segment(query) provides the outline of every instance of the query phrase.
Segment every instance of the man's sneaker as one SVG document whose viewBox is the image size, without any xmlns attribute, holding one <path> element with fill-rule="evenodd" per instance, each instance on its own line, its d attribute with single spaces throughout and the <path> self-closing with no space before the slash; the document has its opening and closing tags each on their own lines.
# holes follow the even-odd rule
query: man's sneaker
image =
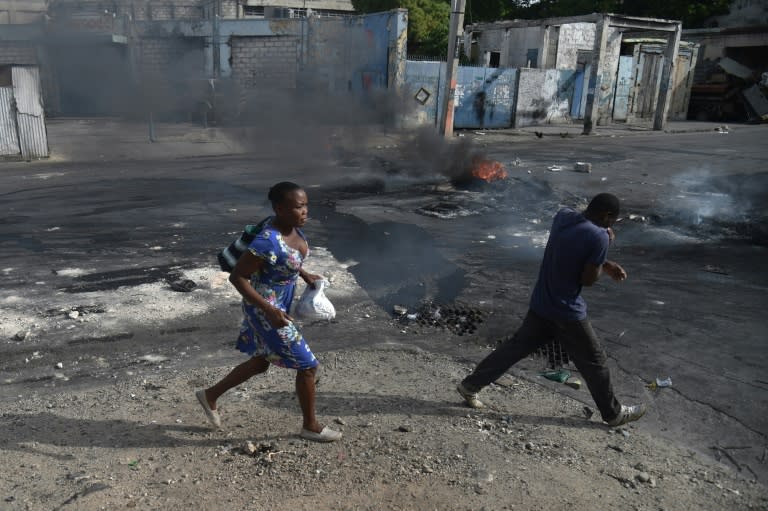
<svg viewBox="0 0 768 511">
<path fill-rule="evenodd" d="M 639 419 L 646 413 L 646 406 L 642 404 L 630 406 L 622 405 L 619 413 L 616 418 L 615 418 L 610 421 L 606 421 L 609 426 L 613 427 L 617 427 Z"/>
<path fill-rule="evenodd" d="M 477 397 L 477 393 L 471 392 L 464 387 L 462 383 L 459 383 L 457 387 L 457 392 L 461 395 L 465 402 L 469 407 L 477 409 L 482 408 L 485 406 Z"/>
</svg>

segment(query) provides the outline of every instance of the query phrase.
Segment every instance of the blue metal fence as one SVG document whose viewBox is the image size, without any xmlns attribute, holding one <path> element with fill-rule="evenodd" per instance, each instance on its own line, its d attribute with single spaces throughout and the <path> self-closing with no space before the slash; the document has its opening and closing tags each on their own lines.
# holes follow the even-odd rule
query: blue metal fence
<svg viewBox="0 0 768 511">
<path fill-rule="evenodd" d="M 510 69 L 460 66 L 457 75 L 454 127 L 459 129 L 507 128 L 512 126 L 517 76 L 518 70 Z M 405 86 L 406 92 L 413 102 L 414 110 L 410 117 L 411 122 L 418 124 L 436 124 L 440 116 L 442 86 L 445 79 L 445 63 L 433 61 L 414 61 L 408 60 L 406 65 Z"/>
</svg>

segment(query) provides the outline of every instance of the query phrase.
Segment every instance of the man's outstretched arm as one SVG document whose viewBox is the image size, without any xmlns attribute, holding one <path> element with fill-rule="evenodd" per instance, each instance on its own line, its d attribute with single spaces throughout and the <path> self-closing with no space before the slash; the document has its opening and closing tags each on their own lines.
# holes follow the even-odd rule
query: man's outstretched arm
<svg viewBox="0 0 768 511">
<path fill-rule="evenodd" d="M 592 286 L 599 278 L 603 271 L 616 281 L 624 281 L 627 277 L 627 273 L 618 263 L 609 260 L 599 266 L 588 263 L 585 263 L 581 278 L 581 284 L 584 286 Z"/>
</svg>

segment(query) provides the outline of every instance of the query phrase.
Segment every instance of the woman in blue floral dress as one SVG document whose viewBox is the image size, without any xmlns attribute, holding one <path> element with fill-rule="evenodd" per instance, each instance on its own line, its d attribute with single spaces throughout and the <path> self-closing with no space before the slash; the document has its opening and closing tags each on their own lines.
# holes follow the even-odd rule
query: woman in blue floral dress
<svg viewBox="0 0 768 511">
<path fill-rule="evenodd" d="M 312 441 L 329 442 L 341 439 L 341 433 L 320 425 L 315 416 L 315 380 L 318 363 L 289 314 L 295 291 L 296 280 L 300 276 L 309 286 L 322 277 L 304 272 L 302 265 L 309 252 L 308 242 L 300 228 L 306 222 L 308 213 L 307 195 L 299 185 L 282 181 L 271 188 L 269 194 L 275 214 L 264 222 L 263 227 L 237 261 L 229 280 L 243 297 L 244 318 L 237 344 L 239 350 L 250 355 L 250 359 L 235 368 L 214 386 L 195 393 L 209 420 L 216 427 L 222 425 L 216 405 L 218 398 L 228 390 L 267 370 L 271 364 L 296 370 L 296 390 L 303 416 L 303 424 L 300 436 Z"/>
</svg>

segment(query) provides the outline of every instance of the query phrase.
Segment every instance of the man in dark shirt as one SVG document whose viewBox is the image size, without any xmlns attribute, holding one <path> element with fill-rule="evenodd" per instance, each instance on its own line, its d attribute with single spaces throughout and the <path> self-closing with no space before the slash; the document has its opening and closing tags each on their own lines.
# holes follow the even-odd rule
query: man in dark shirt
<svg viewBox="0 0 768 511">
<path fill-rule="evenodd" d="M 457 390 L 469 406 L 477 409 L 485 405 L 477 398 L 477 393 L 505 373 L 512 365 L 553 340 L 558 340 L 584 378 L 604 421 L 614 427 L 639 419 L 645 412 L 645 405 L 626 406 L 619 404 L 614 394 L 605 355 L 587 317 L 587 304 L 581 296 L 582 287 L 594 284 L 603 272 L 616 281 L 624 281 L 628 275 L 620 265 L 607 259 L 608 248 L 614 237 L 611 227 L 619 215 L 619 200 L 613 194 L 601 193 L 594 197 L 583 214 L 568 208 L 561 209 L 554 218 L 536 285 L 533 291 L 528 312 L 521 326 L 513 336 L 506 339 L 490 354 L 458 385 Z"/>
</svg>

